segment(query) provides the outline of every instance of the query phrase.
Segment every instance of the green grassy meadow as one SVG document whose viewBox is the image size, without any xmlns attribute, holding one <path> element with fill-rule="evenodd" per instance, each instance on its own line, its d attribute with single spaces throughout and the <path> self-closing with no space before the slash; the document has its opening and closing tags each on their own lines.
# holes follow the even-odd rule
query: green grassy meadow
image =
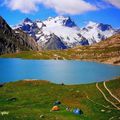
<svg viewBox="0 0 120 120">
<path fill-rule="evenodd" d="M 120 118 L 120 111 L 118 110 L 105 100 L 101 93 L 98 90 L 95 85 L 95 83 L 93 84 L 81 85 L 63 85 L 51 83 L 47 81 L 16 81 L 18 82 L 13 82 L 7 83 L 2 87 L 0 87 L 0 116 L 0 120 L 111 120 L 109 119 L 115 120 L 119 120 Z M 117 79 L 107 82 L 107 85 L 112 92 L 119 98 L 120 98 L 120 78 L 117 78 Z M 105 89 L 102 82 L 100 84 L 99 82 L 99 87 L 104 91 L 106 95 L 110 100 L 114 101 L 115 104 L 120 107 L 120 103 L 119 103 L 113 99 Z M 53 106 L 53 104 L 56 100 L 60 100 L 62 104 L 59 106 L 61 110 L 54 112 L 55 111 L 50 111 Z M 66 111 L 66 110 L 67 105 L 72 111 L 74 108 L 78 108 L 83 111 L 83 115 L 75 115 L 71 110 L 70 112 Z M 1 112 L 5 111 L 10 113 L 7 115 L 2 115 Z M 11 98 L 15 98 L 17 100 L 10 100 Z M 39 116 L 43 115 L 44 117 L 42 118 Z M 103 105 L 107 107 L 107 108 L 103 107 Z"/>
</svg>

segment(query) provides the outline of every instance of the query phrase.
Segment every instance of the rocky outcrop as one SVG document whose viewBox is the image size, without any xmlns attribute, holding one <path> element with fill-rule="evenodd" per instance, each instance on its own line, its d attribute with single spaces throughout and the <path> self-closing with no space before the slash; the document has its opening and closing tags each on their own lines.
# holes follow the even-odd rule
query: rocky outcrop
<svg viewBox="0 0 120 120">
<path fill-rule="evenodd" d="M 67 48 L 61 40 L 61 39 L 54 34 L 49 35 L 51 36 L 48 41 L 44 44 L 43 49 L 52 50 L 66 49 Z"/>
<path fill-rule="evenodd" d="M 13 31 L 15 30 L 12 30 L 5 20 L 0 16 L 0 54 L 11 53 L 17 52 L 20 51 L 33 50 L 37 50 L 39 49 L 37 44 L 34 39 L 23 32 L 19 30 Z"/>
</svg>

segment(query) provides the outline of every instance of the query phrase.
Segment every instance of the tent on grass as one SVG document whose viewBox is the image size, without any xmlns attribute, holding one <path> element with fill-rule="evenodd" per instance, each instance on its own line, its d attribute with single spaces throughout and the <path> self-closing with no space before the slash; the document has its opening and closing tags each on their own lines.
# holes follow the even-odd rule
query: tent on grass
<svg viewBox="0 0 120 120">
<path fill-rule="evenodd" d="M 53 106 L 52 111 L 59 111 L 61 109 L 57 106 Z"/>
<path fill-rule="evenodd" d="M 73 112 L 74 114 L 79 115 L 83 114 L 82 109 L 81 111 L 78 107 L 77 109 L 74 109 Z"/>
<path fill-rule="evenodd" d="M 56 101 L 52 104 L 55 105 L 60 105 L 62 103 L 60 101 Z"/>
</svg>

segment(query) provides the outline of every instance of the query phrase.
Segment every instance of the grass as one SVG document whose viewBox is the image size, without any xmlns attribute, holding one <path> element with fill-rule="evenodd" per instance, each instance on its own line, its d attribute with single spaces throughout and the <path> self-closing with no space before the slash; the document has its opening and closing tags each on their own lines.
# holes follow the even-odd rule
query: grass
<svg viewBox="0 0 120 120">
<path fill-rule="evenodd" d="M 95 85 L 96 84 L 78 85 L 64 85 L 64 86 L 57 84 L 51 83 L 47 81 L 16 81 L 18 82 L 13 82 L 5 84 L 4 86 L 0 88 L 0 112 L 6 111 L 10 112 L 8 113 L 10 114 L 2 116 L 0 113 L 0 120 L 41 120 L 39 119 L 48 120 L 108 120 L 112 117 L 114 117 L 114 120 L 119 120 L 120 115 L 120 111 L 113 109 L 108 109 L 96 103 L 105 104 L 103 105 L 108 106 L 111 108 L 115 108 L 107 102 L 105 100 L 101 94 L 97 89 Z M 120 87 L 120 78 L 107 82 L 107 85 L 110 89 L 116 96 L 120 98 Z M 52 108 L 53 104 L 56 100 L 60 100 L 62 103 L 60 106 L 60 111 L 54 112 L 50 112 L 51 108 Z M 66 106 L 68 106 L 72 109 L 76 108 L 80 108 L 83 112 L 83 114 L 81 115 L 75 115 L 71 112 L 66 111 Z M 108 93 L 104 89 L 102 83 L 99 83 L 100 87 L 103 88 L 104 91 L 111 101 L 112 99 Z M 11 98 L 16 98 L 16 101 L 12 101 L 8 100 Z M 87 99 L 86 95 L 88 95 L 88 97 L 94 101 L 95 102 L 93 102 L 88 99 Z M 40 118 L 41 115 L 44 115 L 44 118 Z M 104 112 L 100 111 L 104 109 Z"/>
</svg>

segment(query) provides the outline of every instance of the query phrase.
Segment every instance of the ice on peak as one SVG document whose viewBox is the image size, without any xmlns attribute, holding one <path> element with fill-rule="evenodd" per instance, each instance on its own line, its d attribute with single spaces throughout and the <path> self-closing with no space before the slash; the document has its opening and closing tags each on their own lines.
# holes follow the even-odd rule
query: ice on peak
<svg viewBox="0 0 120 120">
<path fill-rule="evenodd" d="M 91 21 L 90 20 L 86 26 L 87 27 L 95 26 L 99 25 L 99 23 Z"/>
<path fill-rule="evenodd" d="M 44 20 L 44 24 L 46 24 L 46 26 L 63 26 L 70 27 L 74 27 L 77 25 L 73 22 L 75 21 L 72 21 L 70 17 L 60 16 L 59 16 L 52 18 L 53 17 L 49 17 L 45 22 Z"/>
</svg>

